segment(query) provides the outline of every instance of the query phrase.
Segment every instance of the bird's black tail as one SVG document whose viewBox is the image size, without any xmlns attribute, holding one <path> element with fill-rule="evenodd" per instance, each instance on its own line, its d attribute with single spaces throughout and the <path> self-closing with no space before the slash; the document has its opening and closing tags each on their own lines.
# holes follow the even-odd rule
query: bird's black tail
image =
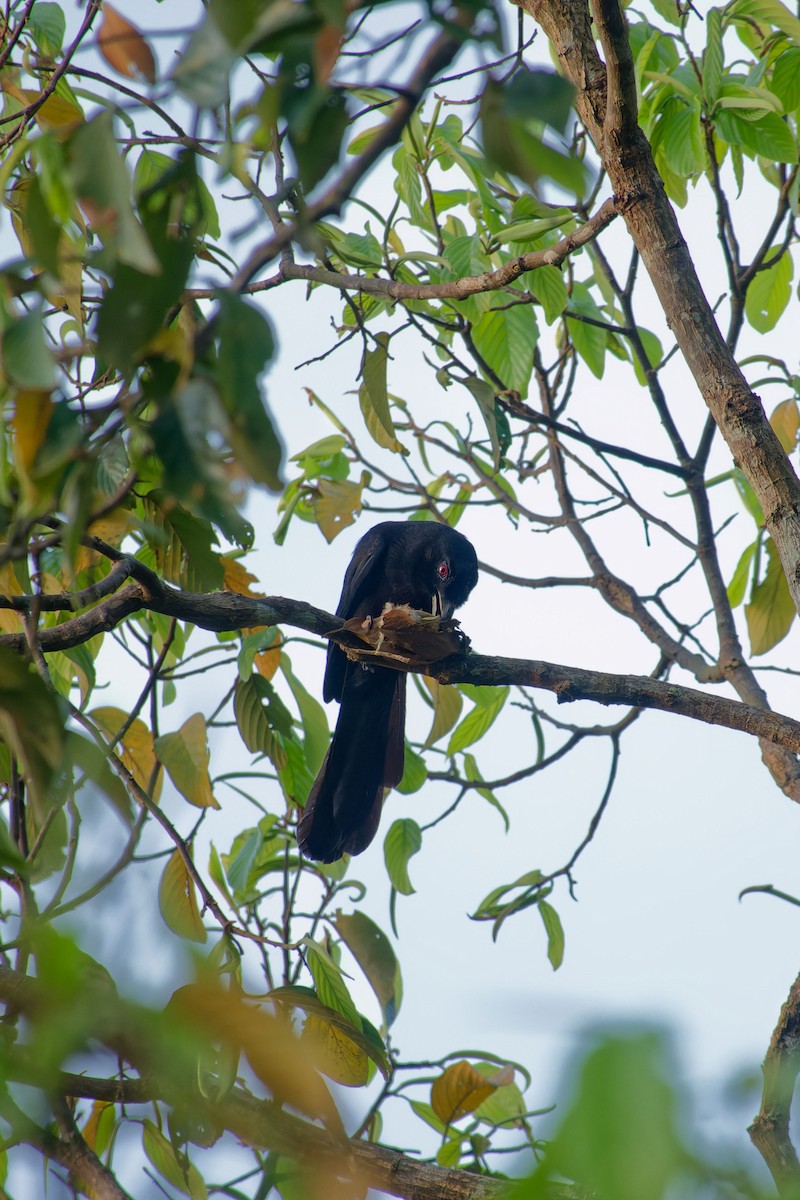
<svg viewBox="0 0 800 1200">
<path fill-rule="evenodd" d="M 325 862 L 335 861 L 345 853 L 356 854 L 364 850 L 375 836 L 381 813 L 384 787 L 396 786 L 403 775 L 406 675 L 384 668 L 364 668 L 360 664 L 348 663 L 339 716 L 331 744 L 318 776 L 310 792 L 298 829 L 298 841 L 301 849 L 308 857 Z"/>
</svg>

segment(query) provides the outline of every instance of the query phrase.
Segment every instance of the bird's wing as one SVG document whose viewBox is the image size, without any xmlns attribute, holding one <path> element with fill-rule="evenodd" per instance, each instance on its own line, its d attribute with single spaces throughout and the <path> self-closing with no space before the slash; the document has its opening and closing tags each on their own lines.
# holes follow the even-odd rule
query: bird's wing
<svg viewBox="0 0 800 1200">
<path fill-rule="evenodd" d="M 378 615 L 383 605 L 383 599 L 374 600 L 374 595 L 379 588 L 381 568 L 387 547 L 386 537 L 381 531 L 381 526 L 376 526 L 360 540 L 345 573 L 340 601 L 336 611 L 337 615 L 345 619 L 361 615 Z M 323 695 L 326 702 L 341 699 L 347 660 L 343 652 L 331 642 L 328 649 L 326 669 L 323 686 Z M 371 612 L 377 606 L 377 612 Z"/>
</svg>

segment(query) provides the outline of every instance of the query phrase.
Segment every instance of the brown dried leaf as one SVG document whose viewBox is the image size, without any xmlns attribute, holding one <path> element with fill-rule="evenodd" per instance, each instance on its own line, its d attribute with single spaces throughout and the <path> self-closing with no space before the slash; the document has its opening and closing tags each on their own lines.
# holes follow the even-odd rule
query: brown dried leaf
<svg viewBox="0 0 800 1200">
<path fill-rule="evenodd" d="M 187 1022 L 199 1028 L 213 1040 L 241 1048 L 255 1073 L 270 1091 L 278 1104 L 287 1104 L 314 1119 L 321 1119 L 332 1133 L 344 1137 L 342 1122 L 328 1088 L 316 1069 L 307 1049 L 296 1035 L 289 1019 L 246 1004 L 234 993 L 198 983 L 181 988 L 173 996 L 168 1007 Z"/>
<path fill-rule="evenodd" d="M 154 83 L 156 79 L 156 69 L 154 57 L 147 42 L 139 29 L 124 17 L 106 1 L 102 7 L 103 19 L 98 31 L 98 41 L 101 54 L 112 68 L 122 75 L 128 78 Z"/>
<path fill-rule="evenodd" d="M 433 1084 L 431 1092 L 431 1104 L 436 1114 L 448 1127 L 461 1118 L 474 1110 L 496 1090 L 496 1085 L 490 1082 L 464 1059 L 449 1066 Z"/>
<path fill-rule="evenodd" d="M 338 59 L 343 39 L 343 31 L 333 25 L 324 25 L 315 38 L 313 51 L 314 69 L 315 80 L 319 86 L 325 86 Z"/>
</svg>

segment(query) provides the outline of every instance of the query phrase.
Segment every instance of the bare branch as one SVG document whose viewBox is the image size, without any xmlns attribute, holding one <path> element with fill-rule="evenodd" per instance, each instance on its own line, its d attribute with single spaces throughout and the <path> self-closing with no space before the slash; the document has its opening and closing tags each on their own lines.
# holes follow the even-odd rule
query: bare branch
<svg viewBox="0 0 800 1200">
<path fill-rule="evenodd" d="M 302 279 L 322 283 L 344 290 L 355 290 L 367 294 L 385 296 L 395 300 L 451 299 L 462 300 L 479 293 L 498 290 L 507 286 L 525 273 L 547 265 L 558 266 L 576 249 L 594 239 L 617 215 L 614 199 L 608 198 L 594 216 L 553 246 L 521 255 L 493 271 L 436 284 L 411 284 L 373 277 L 341 273 L 321 267 L 291 263 L 282 264 L 279 273 L 285 280 Z"/>
</svg>

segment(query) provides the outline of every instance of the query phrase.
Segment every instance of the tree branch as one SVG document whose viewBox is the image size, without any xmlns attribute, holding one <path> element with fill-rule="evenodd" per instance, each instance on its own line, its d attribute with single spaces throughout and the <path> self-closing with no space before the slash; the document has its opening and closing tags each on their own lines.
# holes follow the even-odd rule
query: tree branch
<svg viewBox="0 0 800 1200">
<path fill-rule="evenodd" d="M 289 263 L 280 264 L 279 274 L 284 280 L 305 279 L 329 285 L 342 290 L 352 290 L 399 300 L 447 299 L 462 300 L 479 293 L 498 290 L 507 286 L 525 273 L 547 265 L 558 266 L 575 250 L 595 238 L 617 215 L 614 199 L 609 197 L 589 220 L 553 246 L 521 255 L 493 271 L 436 284 L 411 284 L 374 277 L 335 272 L 322 267 Z"/>
<path fill-rule="evenodd" d="M 760 1111 L 748 1129 L 751 1140 L 762 1156 L 771 1173 L 780 1196 L 796 1196 L 800 1177 L 800 1164 L 789 1134 L 790 1110 L 795 1084 L 800 1068 L 800 976 L 797 977 L 783 1006 L 762 1067 L 764 1081 Z"/>
<path fill-rule="evenodd" d="M 600 703 L 650 708 L 748 733 L 800 754 L 800 721 L 748 704 L 643 676 L 598 672 L 536 660 L 481 655 L 473 653 L 452 655 L 437 661 L 430 652 L 424 660 L 412 660 L 398 642 L 397 651 L 406 661 L 384 658 L 383 665 L 427 673 L 444 683 L 469 683 L 485 685 L 520 685 L 552 691 L 561 703 L 582 699 Z M 376 660 L 374 649 L 354 650 L 339 617 L 294 599 L 279 597 L 253 598 L 230 592 L 199 594 L 178 591 L 161 584 L 152 590 L 135 580 L 92 609 L 57 626 L 37 631 L 40 648 L 45 653 L 72 647 L 115 627 L 123 618 L 143 609 L 161 613 L 217 633 L 262 625 L 287 624 L 319 636 L 347 642 L 348 651 L 355 658 Z M 28 644 L 23 634 L 0 635 L 0 644 L 25 655 Z M 384 656 L 393 649 L 386 643 Z"/>
</svg>

